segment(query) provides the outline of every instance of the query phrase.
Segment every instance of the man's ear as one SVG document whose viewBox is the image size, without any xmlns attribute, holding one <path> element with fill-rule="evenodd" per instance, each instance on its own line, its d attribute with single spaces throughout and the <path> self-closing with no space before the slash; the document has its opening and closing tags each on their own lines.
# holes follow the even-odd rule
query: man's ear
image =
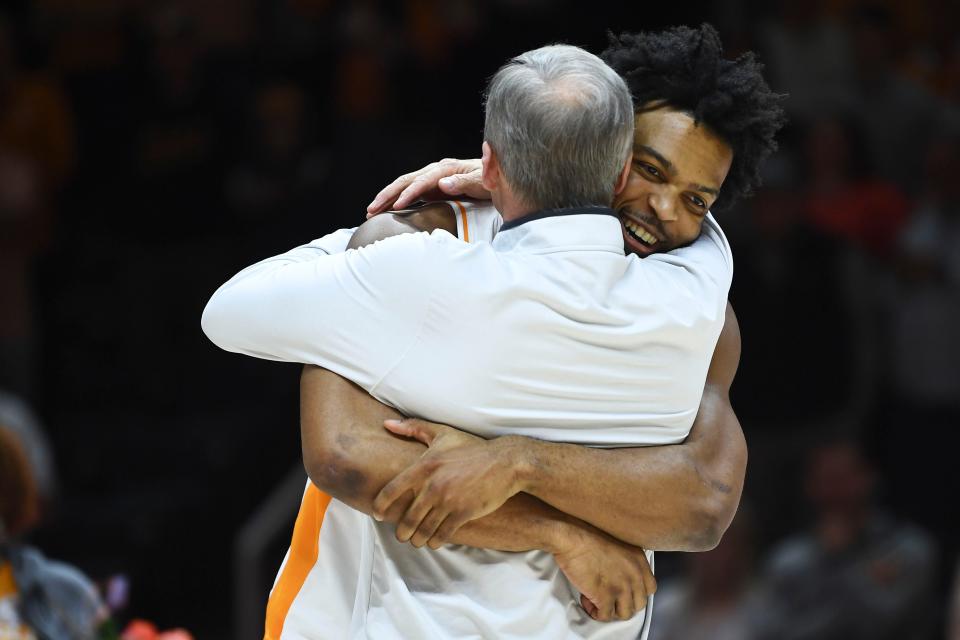
<svg viewBox="0 0 960 640">
<path fill-rule="evenodd" d="M 488 191 L 493 191 L 500 185 L 501 177 L 499 163 L 496 154 L 488 142 L 484 141 L 482 145 L 482 156 L 481 160 L 482 166 L 482 172 L 481 181 L 484 188 Z"/>
<path fill-rule="evenodd" d="M 632 166 L 633 154 L 631 151 L 624 166 L 622 169 L 615 186 L 614 195 L 619 195 L 625 188 L 627 184 Z"/>
</svg>

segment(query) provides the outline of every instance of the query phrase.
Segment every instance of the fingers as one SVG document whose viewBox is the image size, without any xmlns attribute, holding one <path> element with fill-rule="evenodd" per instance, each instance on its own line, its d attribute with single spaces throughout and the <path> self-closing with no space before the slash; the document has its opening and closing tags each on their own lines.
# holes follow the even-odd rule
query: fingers
<svg viewBox="0 0 960 640">
<path fill-rule="evenodd" d="M 431 505 L 428 501 L 423 499 L 422 495 L 418 495 L 413 501 L 410 506 L 398 522 L 396 528 L 396 539 L 401 542 L 409 542 L 431 510 Z"/>
<path fill-rule="evenodd" d="M 657 582 L 655 578 L 652 573 L 644 573 L 644 588 L 647 595 L 650 596 L 656 593 L 658 586 Z"/>
<path fill-rule="evenodd" d="M 413 546 L 419 548 L 425 545 L 435 534 L 441 523 L 445 521 L 446 512 L 438 508 L 433 508 L 420 523 L 416 530 L 409 540 Z"/>
<path fill-rule="evenodd" d="M 641 552 L 641 557 L 639 558 L 641 578 L 643 583 L 643 589 L 647 596 L 653 595 L 657 589 L 657 582 L 651 569 L 645 553 Z"/>
<path fill-rule="evenodd" d="M 490 193 L 483 187 L 482 180 L 482 169 L 477 168 L 466 173 L 458 174 L 443 178 L 438 181 L 438 187 L 445 194 L 451 196 L 465 196 L 477 199 L 489 199 Z"/>
<path fill-rule="evenodd" d="M 445 159 L 440 162 L 430 166 L 424 171 L 411 180 L 407 186 L 402 190 L 393 205 L 394 208 L 403 208 L 414 202 L 426 193 L 436 188 L 441 179 L 456 175 L 463 170 L 459 160 L 451 159 Z"/>
<path fill-rule="evenodd" d="M 602 586 L 599 597 L 586 600 L 592 604 L 592 608 L 583 607 L 591 617 L 599 621 L 622 620 L 628 620 L 646 606 L 647 598 L 640 580 L 633 581 L 631 576 L 625 574 L 620 577 L 624 580 L 624 587 L 619 587 L 614 583 L 608 583 Z"/>
<path fill-rule="evenodd" d="M 633 608 L 635 613 L 641 611 L 646 607 L 650 593 L 649 593 L 644 589 L 634 589 L 632 593 L 633 595 Z"/>
<path fill-rule="evenodd" d="M 407 511 L 415 498 L 415 496 L 412 490 L 408 490 L 402 494 L 399 498 L 390 505 L 380 519 L 389 522 L 398 522 L 406 511 Z"/>
<path fill-rule="evenodd" d="M 467 521 L 461 517 L 450 513 L 440 526 L 429 540 L 428 545 L 433 549 L 437 549 L 450 542 L 456 533 Z"/>
<path fill-rule="evenodd" d="M 645 607 L 647 601 L 646 594 L 638 582 L 633 589 L 629 584 L 624 588 L 615 588 L 608 585 L 602 597 L 596 599 L 592 611 L 584 607 L 591 616 L 598 621 L 627 620 L 635 616 L 637 612 Z"/>
<path fill-rule="evenodd" d="M 632 600 L 631 604 L 632 608 L 631 617 L 637 612 L 645 608 L 647 604 L 649 597 L 654 594 L 657 588 L 657 582 L 650 568 L 648 560 L 645 553 L 641 550 L 636 559 L 636 568 L 639 574 L 639 580 L 632 584 Z"/>
<path fill-rule="evenodd" d="M 392 504 L 406 492 L 412 490 L 417 493 L 416 489 L 427 472 L 421 465 L 415 464 L 399 474 L 383 488 L 375 498 L 372 506 L 374 517 L 378 520 L 384 519 Z"/>
<path fill-rule="evenodd" d="M 587 596 L 581 594 L 580 599 L 581 605 L 590 617 L 596 619 L 598 611 L 597 605 L 590 600 Z"/>
<path fill-rule="evenodd" d="M 593 616 L 596 620 L 605 622 L 613 619 L 616 602 L 616 597 L 612 594 L 607 594 L 607 597 L 601 598 L 599 602 L 597 602 L 597 611 L 595 616 Z"/>
<path fill-rule="evenodd" d="M 401 436 L 415 439 L 430 447 L 437 434 L 437 428 L 432 424 L 419 420 L 409 419 L 403 420 L 389 419 L 384 421 L 384 427 L 390 432 Z"/>
<path fill-rule="evenodd" d="M 428 170 L 437 163 L 434 163 L 417 171 L 400 176 L 379 192 L 372 202 L 367 206 L 368 217 L 387 210 L 392 206 L 401 192 L 419 175 L 423 172 Z"/>
<path fill-rule="evenodd" d="M 614 613 L 617 596 L 617 591 L 613 588 L 611 584 L 600 578 L 595 585 L 592 597 L 581 593 L 581 604 L 586 612 L 594 619 L 600 621 L 607 621 L 611 620 Z"/>
<path fill-rule="evenodd" d="M 439 162 L 432 163 L 416 171 L 400 176 L 379 192 L 367 208 L 368 214 L 376 214 L 391 208 L 403 208 L 418 198 L 423 193 L 436 186 L 439 179 L 458 172 L 458 161 L 454 159 L 445 159 Z"/>
<path fill-rule="evenodd" d="M 627 620 L 633 617 L 636 612 L 634 604 L 634 590 L 628 589 L 623 589 L 617 596 L 615 600 L 613 613 L 612 614 L 615 619 L 622 620 Z"/>
<path fill-rule="evenodd" d="M 479 160 L 462 160 L 447 158 L 418 170 L 399 177 L 378 193 L 372 202 L 367 207 L 368 217 L 387 210 L 403 208 L 437 187 L 441 179 L 456 176 L 457 178 L 452 185 L 440 185 L 443 192 L 449 195 L 466 195 L 477 198 L 484 198 L 489 196 L 483 188 L 480 179 Z"/>
</svg>

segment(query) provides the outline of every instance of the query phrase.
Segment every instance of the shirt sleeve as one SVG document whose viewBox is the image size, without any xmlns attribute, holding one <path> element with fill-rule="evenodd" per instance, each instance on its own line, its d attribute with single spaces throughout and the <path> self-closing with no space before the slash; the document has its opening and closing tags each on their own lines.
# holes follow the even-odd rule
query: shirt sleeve
<svg viewBox="0 0 960 640">
<path fill-rule="evenodd" d="M 264 359 L 319 365 L 351 380 L 369 392 L 400 359 L 413 342 L 427 309 L 434 278 L 427 277 L 432 270 L 432 246 L 454 238 L 445 232 L 405 234 L 383 240 L 357 250 L 342 251 L 349 239 L 344 230 L 258 263 L 241 271 L 216 291 L 204 310 L 201 325 L 208 338 L 222 349 Z"/>
<path fill-rule="evenodd" d="M 701 296 L 705 300 L 714 298 L 708 294 L 720 292 L 721 296 L 716 300 L 725 309 L 727 296 L 733 279 L 733 262 L 732 251 L 727 238 L 712 214 L 708 213 L 704 221 L 701 234 L 692 244 L 664 253 L 658 253 L 647 257 L 642 261 L 653 269 L 674 268 L 682 269 L 690 276 L 682 280 L 689 283 L 695 296 Z M 699 288 L 693 283 L 699 283 Z"/>
</svg>

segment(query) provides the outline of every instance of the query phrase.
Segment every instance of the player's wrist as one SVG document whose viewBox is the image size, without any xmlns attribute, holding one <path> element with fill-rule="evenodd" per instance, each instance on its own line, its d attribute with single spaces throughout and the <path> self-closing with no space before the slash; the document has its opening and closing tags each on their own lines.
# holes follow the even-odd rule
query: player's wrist
<svg viewBox="0 0 960 640">
<path fill-rule="evenodd" d="M 549 542 L 550 548 L 544 549 L 556 557 L 568 555 L 584 547 L 591 535 L 590 531 L 591 527 L 585 523 L 572 517 L 567 516 L 555 521 L 552 528 Z"/>
<path fill-rule="evenodd" d="M 508 462 L 513 482 L 513 494 L 528 491 L 535 472 L 535 458 L 533 448 L 534 440 L 520 436 L 503 436 L 497 439 L 497 444 L 504 449 L 503 456 Z"/>
</svg>

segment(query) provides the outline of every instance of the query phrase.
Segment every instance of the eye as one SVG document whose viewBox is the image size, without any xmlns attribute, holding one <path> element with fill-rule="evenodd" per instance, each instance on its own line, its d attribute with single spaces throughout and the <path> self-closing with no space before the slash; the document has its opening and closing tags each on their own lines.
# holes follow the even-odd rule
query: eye
<svg viewBox="0 0 960 640">
<path fill-rule="evenodd" d="M 697 208 L 706 210 L 708 207 L 707 203 L 701 198 L 695 195 L 691 195 L 690 200 Z"/>
<path fill-rule="evenodd" d="M 650 176 L 659 179 L 663 177 L 659 169 L 656 167 L 648 163 L 640 161 L 637 161 L 637 165 L 639 166 L 641 170 Z"/>
</svg>

